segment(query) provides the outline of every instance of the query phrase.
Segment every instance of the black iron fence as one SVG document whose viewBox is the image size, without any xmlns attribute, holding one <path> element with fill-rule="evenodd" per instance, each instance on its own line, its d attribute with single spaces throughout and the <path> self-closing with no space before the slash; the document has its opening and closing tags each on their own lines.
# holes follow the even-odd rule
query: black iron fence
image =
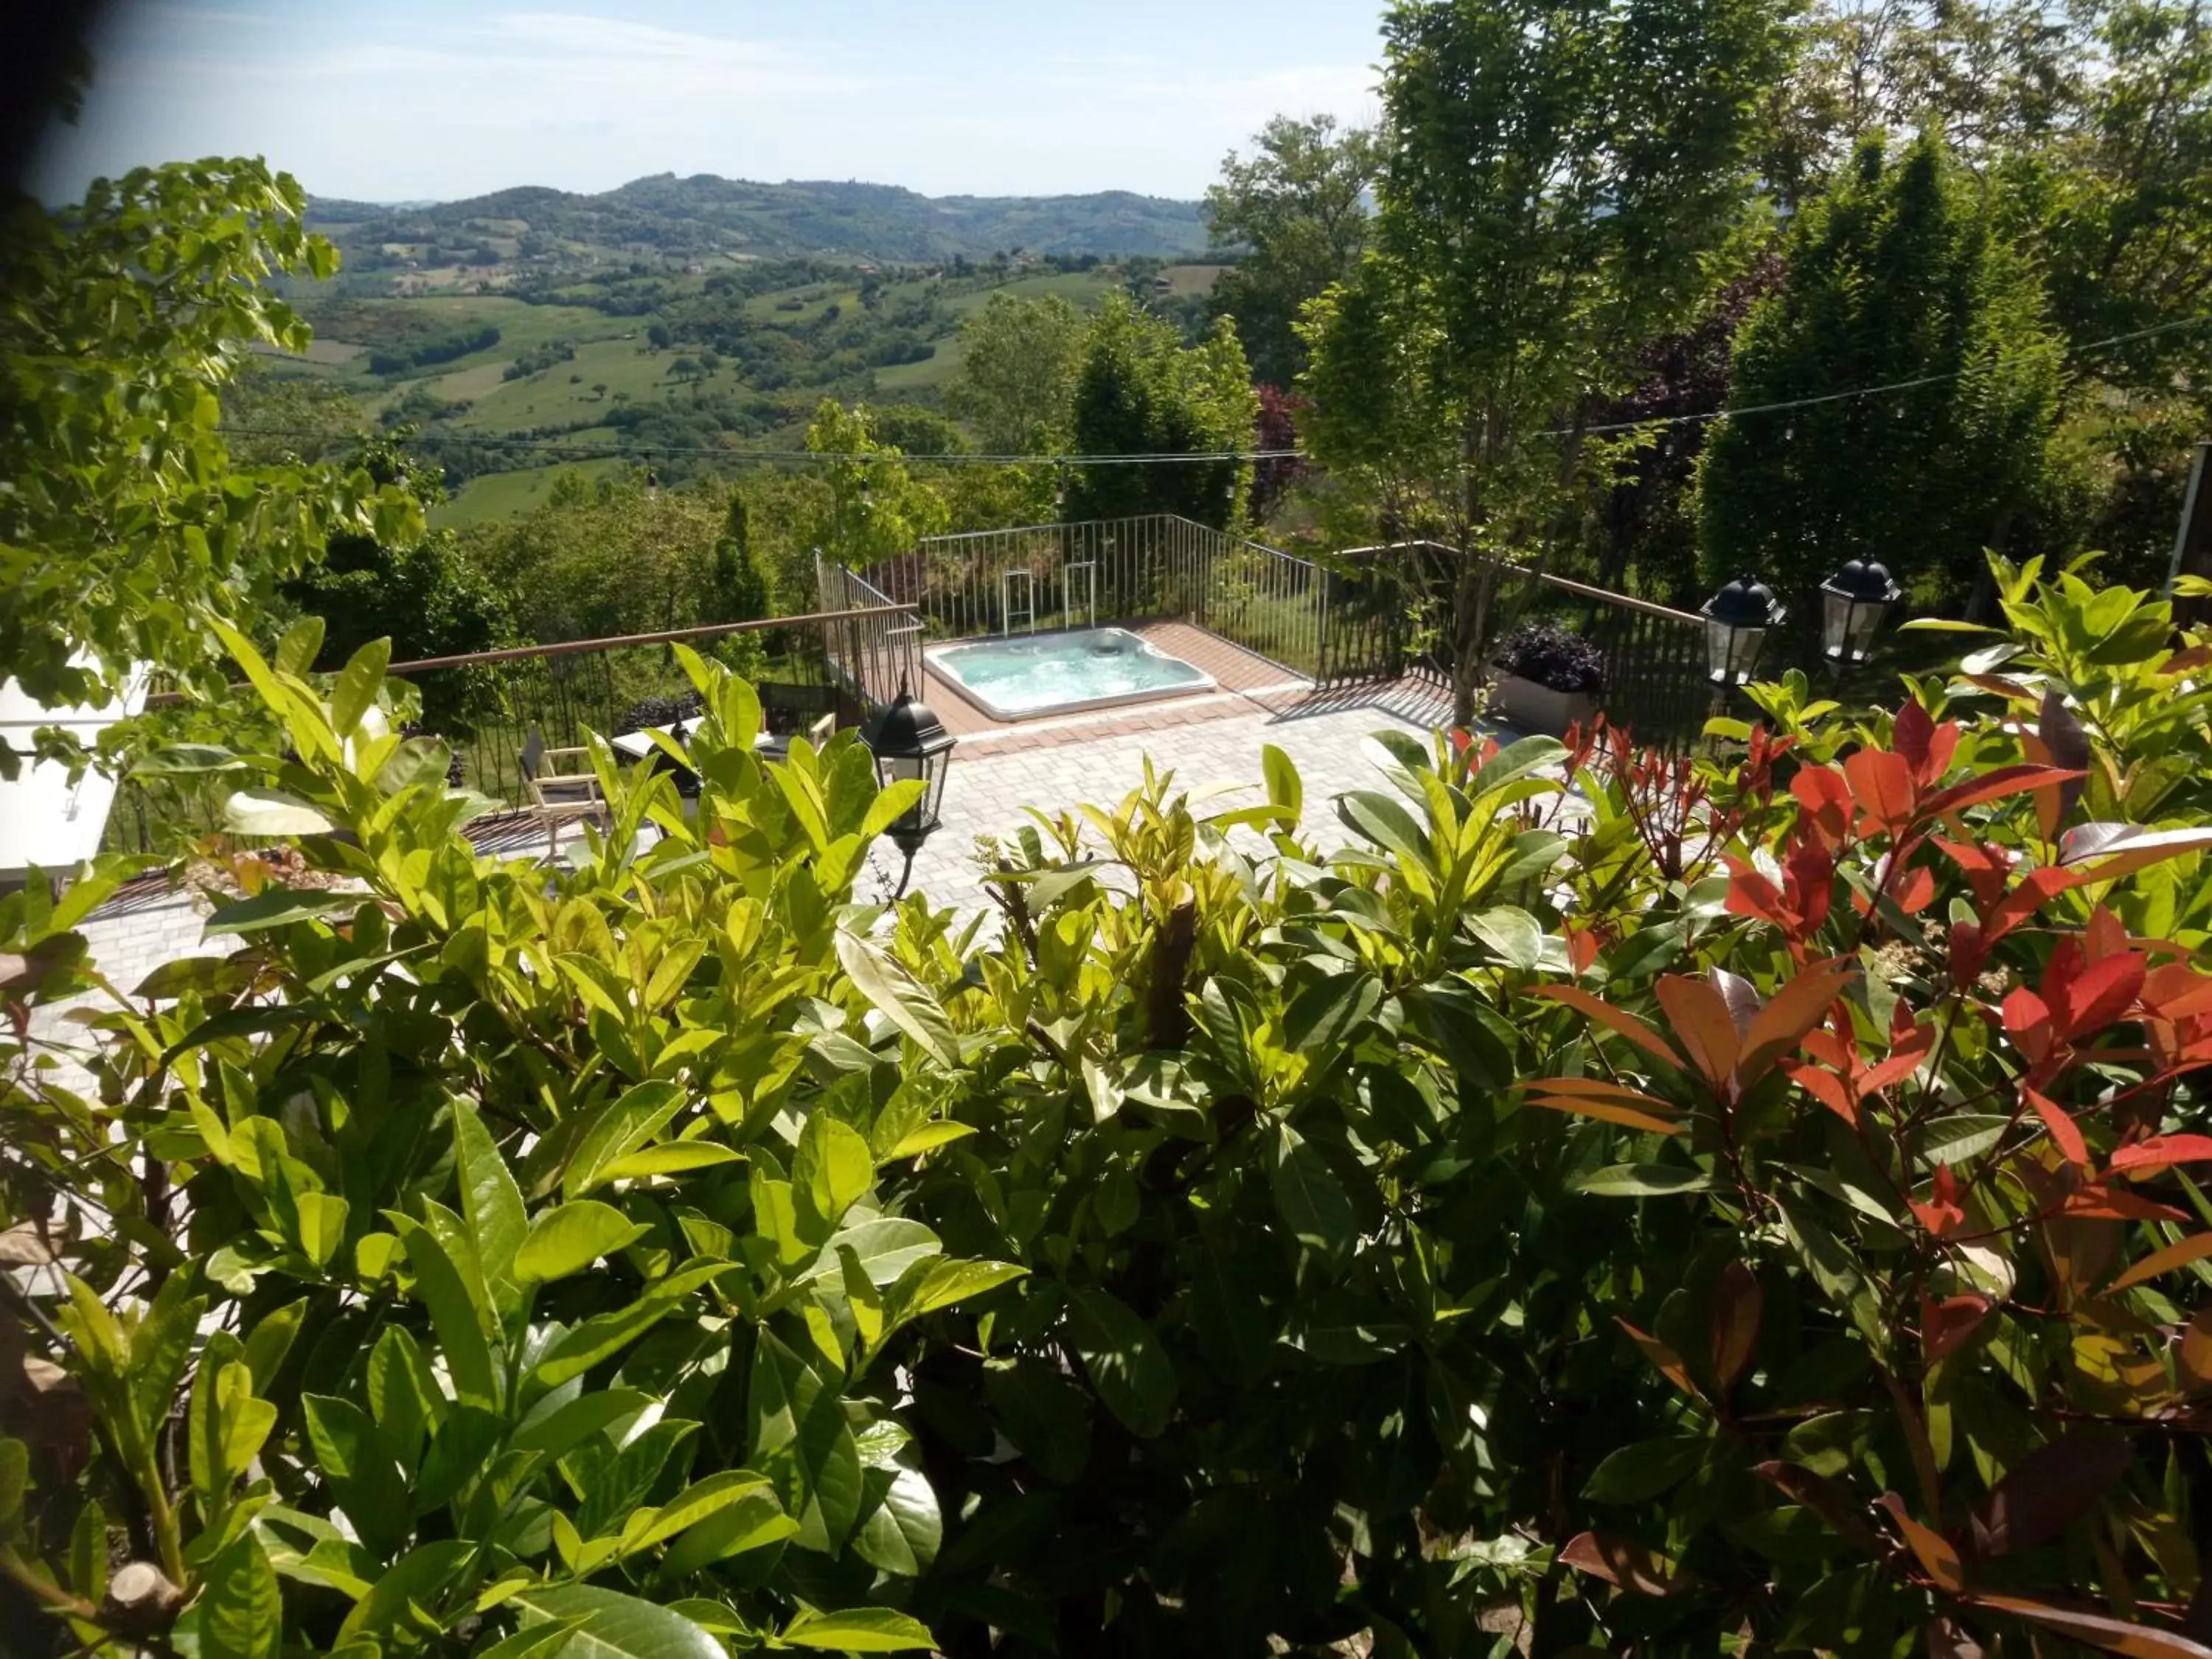
<svg viewBox="0 0 2212 1659">
<path fill-rule="evenodd" d="M 829 713 L 842 726 L 857 725 L 907 683 L 921 684 L 920 624 L 910 610 L 866 604 L 790 617 L 545 645 L 394 664 L 388 672 L 417 688 L 428 729 L 453 749 L 456 782 L 514 806 L 525 798 L 520 755 L 533 730 L 551 748 L 580 745 L 589 732 L 610 736 L 686 718 L 696 711 L 695 694 L 673 648 L 682 642 L 741 673 L 757 687 L 770 732 L 801 732 Z M 119 787 L 106 831 L 106 849 L 162 854 L 220 828 L 229 782 L 219 777 L 129 778 Z"/>
</svg>

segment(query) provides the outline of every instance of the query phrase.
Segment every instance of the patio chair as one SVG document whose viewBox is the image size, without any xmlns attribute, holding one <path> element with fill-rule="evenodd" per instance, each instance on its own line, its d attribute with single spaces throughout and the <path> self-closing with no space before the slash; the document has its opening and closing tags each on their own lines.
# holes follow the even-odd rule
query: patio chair
<svg viewBox="0 0 2212 1659">
<path fill-rule="evenodd" d="M 818 750 L 834 736 L 838 726 L 837 713 L 833 709 L 822 714 L 804 728 L 803 732 L 790 731 L 779 732 L 769 731 L 757 750 L 763 758 L 779 759 L 787 757 L 793 736 L 804 735 L 812 748 Z"/>
<path fill-rule="evenodd" d="M 519 759 L 528 799 L 528 811 L 547 830 L 550 857 L 557 856 L 559 829 L 565 824 L 596 817 L 611 829 L 611 813 L 595 773 L 590 769 L 590 750 L 584 747 L 548 748 L 537 725 L 531 725 Z M 579 758 L 584 763 L 582 771 L 573 769 Z"/>
</svg>

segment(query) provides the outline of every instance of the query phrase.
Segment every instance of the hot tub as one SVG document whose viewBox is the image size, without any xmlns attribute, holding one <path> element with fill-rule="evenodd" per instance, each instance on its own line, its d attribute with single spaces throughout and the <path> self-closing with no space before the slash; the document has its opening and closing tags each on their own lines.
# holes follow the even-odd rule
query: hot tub
<svg viewBox="0 0 2212 1659">
<path fill-rule="evenodd" d="M 1011 721 L 1142 702 L 1215 690 L 1215 679 L 1192 665 L 1157 647 L 1128 629 L 1105 627 L 1017 638 L 1010 637 L 939 647 L 927 653 L 928 661 L 945 683 L 995 720 Z"/>
</svg>

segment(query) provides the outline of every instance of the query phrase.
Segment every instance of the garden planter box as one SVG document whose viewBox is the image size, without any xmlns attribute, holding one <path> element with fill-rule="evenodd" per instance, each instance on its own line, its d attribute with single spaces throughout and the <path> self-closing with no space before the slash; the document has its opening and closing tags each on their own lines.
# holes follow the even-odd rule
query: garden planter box
<svg viewBox="0 0 2212 1659">
<path fill-rule="evenodd" d="M 1592 692 L 1558 690 L 1519 676 L 1507 675 L 1498 678 L 1490 706 L 1492 714 L 1524 733 L 1560 736 L 1575 722 L 1589 723 L 1597 711 L 1597 698 Z"/>
</svg>

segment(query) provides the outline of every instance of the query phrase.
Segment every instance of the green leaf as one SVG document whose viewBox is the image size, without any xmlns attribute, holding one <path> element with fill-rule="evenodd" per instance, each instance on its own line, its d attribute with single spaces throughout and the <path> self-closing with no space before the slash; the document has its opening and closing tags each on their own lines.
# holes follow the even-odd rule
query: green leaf
<svg viewBox="0 0 2212 1659">
<path fill-rule="evenodd" d="M 1672 1488 L 1693 1473 L 1704 1460 L 1708 1443 L 1701 1437 L 1656 1439 L 1619 1447 L 1601 1461 L 1584 1486 L 1584 1496 L 1598 1503 L 1631 1504 L 1644 1502 Z"/>
<path fill-rule="evenodd" d="M 258 1537 L 251 1531 L 222 1552 L 208 1567 L 192 1612 L 198 1622 L 200 1659 L 273 1659 L 280 1652 L 283 1634 L 283 1613 L 278 1578 Z"/>
<path fill-rule="evenodd" d="M 799 1283 L 841 1272 L 842 1252 L 849 1250 L 860 1263 L 871 1284 L 882 1290 L 897 1282 L 916 1262 L 943 1253 L 938 1237 L 921 1223 L 901 1218 L 875 1217 L 836 1233 L 800 1277 Z"/>
<path fill-rule="evenodd" d="M 668 1540 L 753 1494 L 774 1499 L 769 1480 L 761 1474 L 743 1469 L 720 1471 L 691 1485 L 663 1506 L 635 1511 L 625 1526 L 623 1536 L 623 1554 L 634 1553 Z"/>
<path fill-rule="evenodd" d="M 932 1648 L 934 1641 L 927 1628 L 909 1616 L 890 1609 L 869 1607 L 833 1613 L 802 1612 L 787 1625 L 777 1638 L 787 1646 L 854 1653 L 889 1652 Z"/>
<path fill-rule="evenodd" d="M 922 1050 L 949 1068 L 958 1063 L 958 1042 L 936 1000 L 898 963 L 858 933 L 841 929 L 835 939 L 838 958 L 855 988 Z"/>
<path fill-rule="evenodd" d="M 1326 1261 L 1340 1267 L 1348 1259 L 1357 1237 L 1357 1219 L 1350 1198 L 1323 1157 L 1285 1124 L 1279 1124 L 1274 1130 L 1270 1178 L 1276 1211 L 1291 1237 Z"/>
<path fill-rule="evenodd" d="M 1470 800 L 1480 801 L 1490 793 L 1507 787 L 1545 767 L 1562 764 L 1567 752 L 1563 744 L 1551 737 L 1530 735 L 1504 747 L 1475 773 L 1468 787 Z"/>
<path fill-rule="evenodd" d="M 1944 1164 L 1956 1164 L 1983 1154 L 1997 1145 L 2013 1121 L 2008 1116 L 1984 1114 L 1959 1114 L 1936 1120 L 1923 1131 L 1921 1142 L 1923 1156 Z"/>
<path fill-rule="evenodd" d="M 522 1195 L 502 1156 L 471 1103 L 458 1098 L 453 1103 L 457 1167 L 465 1219 L 490 1294 L 503 1313 L 519 1311 L 520 1299 L 515 1263 L 528 1224 Z"/>
<path fill-rule="evenodd" d="M 725 1659 L 724 1649 L 710 1632 L 678 1613 L 649 1601 L 592 1585 L 571 1584 L 524 1589 L 510 1600 L 528 1623 L 575 1621 L 572 1633 L 546 1659 Z"/>
<path fill-rule="evenodd" d="M 337 827 L 319 809 L 292 794 L 271 789 L 252 789 L 234 793 L 224 805 L 224 827 L 229 833 L 257 836 L 282 837 L 331 834 Z"/>
<path fill-rule="evenodd" d="M 769 1331 L 758 1335 L 747 1407 L 752 1465 L 773 1480 L 784 1510 L 799 1523 L 793 1540 L 805 1548 L 829 1555 L 839 1550 L 859 1517 L 863 1478 L 857 1444 L 844 1415 L 841 1376 L 828 1378 Z"/>
<path fill-rule="evenodd" d="M 463 1401 L 496 1410 L 498 1404 L 496 1376 L 486 1328 L 492 1310 L 478 1305 L 474 1287 L 439 1239 L 425 1226 L 409 1217 L 395 1214 L 391 1218 L 402 1236 L 415 1283 L 415 1296 L 428 1309 L 458 1396 Z"/>
<path fill-rule="evenodd" d="M 1467 915 L 1465 921 L 1472 933 L 1513 969 L 1533 971 L 1540 965 L 1544 936 L 1542 928 L 1533 915 L 1516 906 L 1501 905 Z"/>
<path fill-rule="evenodd" d="M 1052 1363 L 1031 1354 L 986 1362 L 983 1381 L 987 1398 L 1006 1437 L 1047 1480 L 1065 1483 L 1076 1480 L 1089 1459 L 1091 1432 L 1085 1395 Z"/>
<path fill-rule="evenodd" d="M 1319 1062 L 1348 1042 L 1380 1005 L 1383 991 L 1379 979 L 1362 969 L 1328 976 L 1298 992 L 1283 1016 L 1283 1041 L 1293 1051 L 1313 1050 Z"/>
<path fill-rule="evenodd" d="M 817 1109 L 809 1118 L 801 1131 L 791 1168 L 794 1196 L 800 1200 L 801 1234 L 811 1242 L 827 1238 L 853 1204 L 867 1191 L 874 1178 L 874 1163 L 866 1139 L 848 1126 Z"/>
<path fill-rule="evenodd" d="M 581 1394 L 540 1416 L 534 1416 L 518 1428 L 507 1443 L 512 1450 L 541 1453 L 557 1459 L 592 1436 L 654 1404 L 654 1397 L 635 1389 L 615 1388 Z"/>
<path fill-rule="evenodd" d="M 686 1173 L 743 1160 L 744 1153 L 717 1142 L 695 1139 L 665 1142 L 626 1154 L 604 1167 L 599 1175 L 602 1183 Z"/>
<path fill-rule="evenodd" d="M 1261 747 L 1261 768 L 1269 802 L 1281 811 L 1279 829 L 1294 834 L 1303 816 L 1303 787 L 1298 771 L 1285 752 L 1271 743 Z"/>
<path fill-rule="evenodd" d="M 798 1534 L 799 1523 L 784 1511 L 774 1491 L 765 1480 L 757 1481 L 690 1525 L 665 1551 L 659 1568 L 663 1583 L 686 1577 L 717 1562 L 781 1542 Z"/>
<path fill-rule="evenodd" d="M 1358 834 L 1395 854 L 1407 866 L 1433 878 L 1435 872 L 1424 834 L 1401 805 L 1388 797 L 1370 791 L 1352 791 L 1338 798 L 1339 817 Z"/>
<path fill-rule="evenodd" d="M 1071 1291 L 1068 1310 L 1072 1340 L 1101 1399 L 1121 1421 L 1140 1437 L 1152 1438 L 1164 1431 L 1171 1418 L 1176 1391 L 1176 1377 L 1169 1355 L 1148 1325 L 1124 1304 L 1107 1291 L 1093 1287 Z"/>
<path fill-rule="evenodd" d="M 1012 1264 L 937 1256 L 915 1263 L 902 1276 L 884 1299 L 886 1334 L 908 1321 L 943 1309 L 1025 1275 L 1029 1269 Z"/>
<path fill-rule="evenodd" d="M 613 1255 L 650 1231 L 647 1224 L 634 1222 L 617 1209 L 595 1200 L 582 1200 L 556 1206 L 538 1215 L 514 1257 L 514 1277 L 523 1283 L 548 1283 L 579 1272 L 602 1257 Z"/>
<path fill-rule="evenodd" d="M 1715 1185 L 1711 1176 L 1698 1170 L 1653 1164 L 1630 1164 L 1606 1167 L 1572 1182 L 1573 1189 L 1593 1195 L 1620 1197 L 1657 1196 L 1710 1190 Z"/>
<path fill-rule="evenodd" d="M 303 677 L 312 670 L 316 657 L 319 654 L 326 628 L 325 618 L 311 613 L 301 617 L 287 629 L 272 653 L 270 665 L 277 672 Z"/>
<path fill-rule="evenodd" d="M 358 893 L 299 890 L 273 886 L 250 898 L 218 908 L 208 919 L 203 929 L 204 939 L 225 934 L 246 935 L 337 912 L 352 913 L 361 902 Z"/>
<path fill-rule="evenodd" d="M 337 678 L 331 702 L 332 726 L 341 738 L 351 738 L 381 689 L 391 656 L 391 639 L 386 637 L 372 640 L 359 647 Z"/>
<path fill-rule="evenodd" d="M 22 1513 L 23 1500 L 28 1487 L 29 1468 L 28 1449 L 22 1441 L 0 1435 L 0 1537 L 11 1531 Z"/>
<path fill-rule="evenodd" d="M 537 1380 L 546 1387 L 559 1386 L 629 1344 L 664 1317 L 701 1285 L 729 1269 L 729 1264 L 717 1261 L 690 1265 L 651 1285 L 635 1301 L 611 1311 L 588 1318 L 555 1342 L 532 1373 Z"/>
<path fill-rule="evenodd" d="M 580 1198 L 610 1178 L 608 1166 L 634 1151 L 665 1127 L 685 1104 L 686 1094 L 679 1085 L 664 1079 L 639 1083 L 599 1112 L 571 1153 L 562 1176 L 562 1192 L 569 1199 Z"/>
</svg>

